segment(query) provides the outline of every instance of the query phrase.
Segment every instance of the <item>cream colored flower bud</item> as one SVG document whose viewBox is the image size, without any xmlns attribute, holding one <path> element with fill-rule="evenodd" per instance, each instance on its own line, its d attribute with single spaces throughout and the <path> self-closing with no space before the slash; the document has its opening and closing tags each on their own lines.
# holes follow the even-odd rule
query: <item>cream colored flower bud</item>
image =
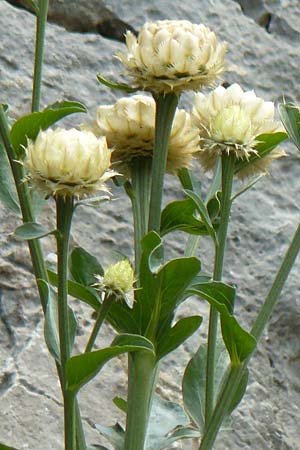
<svg viewBox="0 0 300 450">
<path fill-rule="evenodd" d="M 97 138 L 94 134 L 89 131 L 81 131 L 74 129 L 67 130 L 58 128 L 57 130 L 48 129 L 39 133 L 35 141 L 28 140 L 24 165 L 27 169 L 32 180 L 47 195 L 72 195 L 80 197 L 98 190 L 105 189 L 103 183 L 115 174 L 109 170 L 111 153 L 107 146 L 105 137 Z"/>
<path fill-rule="evenodd" d="M 132 268 L 128 260 L 124 259 L 108 267 L 105 271 L 102 283 L 104 287 L 107 291 L 112 292 L 118 295 L 125 295 L 133 290 L 134 278 L 134 273 Z"/>
<path fill-rule="evenodd" d="M 274 120 L 274 104 L 271 102 L 264 102 L 262 98 L 257 97 L 253 91 L 244 92 L 238 84 L 234 84 L 226 89 L 220 86 L 206 96 L 201 93 L 195 94 L 195 101 L 192 115 L 194 124 L 200 129 L 200 140 L 201 150 L 199 153 L 199 158 L 204 168 L 209 170 L 214 168 L 217 156 L 224 151 L 228 153 L 233 151 L 238 159 L 249 159 L 250 156 L 257 153 L 255 147 L 258 142 L 257 137 L 262 134 L 267 133 L 274 133 L 278 131 L 282 131 L 280 124 Z M 259 172 L 266 172 L 268 166 L 272 160 L 279 158 L 285 154 L 282 150 L 273 150 L 270 154 L 257 160 L 238 173 L 241 178 Z"/>
<path fill-rule="evenodd" d="M 224 70 L 224 58 L 227 47 L 226 42 L 218 43 L 215 34 L 208 28 L 201 24 L 197 25 L 184 20 L 180 21 L 164 20 L 163 21 L 151 22 L 145 24 L 140 31 L 137 38 L 129 30 L 126 35 L 127 52 L 119 53 L 117 56 L 127 69 L 127 74 L 133 78 L 135 86 L 141 89 L 159 93 L 172 91 L 179 93 L 184 90 L 198 90 L 203 86 L 212 86 Z"/>
<path fill-rule="evenodd" d="M 97 135 L 105 135 L 108 143 L 108 146 L 113 149 L 112 160 L 114 168 L 122 173 L 127 174 L 132 160 L 139 157 L 147 157 L 152 158 L 153 154 L 155 129 L 155 101 L 150 97 L 143 95 L 136 95 L 128 98 L 122 98 L 113 105 L 109 106 L 100 106 L 97 110 L 96 119 L 92 127 L 93 132 Z M 176 111 L 170 136 L 167 163 L 167 172 L 174 173 L 180 168 L 189 167 L 194 153 L 199 151 L 199 136 L 198 129 L 192 124 L 191 117 L 186 111 L 180 109 Z"/>
</svg>

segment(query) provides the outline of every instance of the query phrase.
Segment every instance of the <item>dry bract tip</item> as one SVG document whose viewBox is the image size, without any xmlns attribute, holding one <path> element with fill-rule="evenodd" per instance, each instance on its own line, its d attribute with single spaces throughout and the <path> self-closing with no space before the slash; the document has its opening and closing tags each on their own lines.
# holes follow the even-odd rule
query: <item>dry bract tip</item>
<svg viewBox="0 0 300 450">
<path fill-rule="evenodd" d="M 35 141 L 29 140 L 26 150 L 25 148 L 26 155 L 23 163 L 29 174 L 28 176 L 36 186 L 42 190 L 47 196 L 52 195 L 72 196 L 81 197 L 100 190 L 107 190 L 103 184 L 116 173 L 109 171 L 111 151 L 108 149 L 105 137 L 97 138 L 91 131 L 81 131 L 74 129 L 67 130 L 59 128 L 55 130 L 49 129 L 45 131 L 40 131 Z"/>
<path fill-rule="evenodd" d="M 127 52 L 120 52 L 117 56 L 126 68 L 126 73 L 133 78 L 134 87 L 158 93 L 165 93 L 172 92 L 179 93 L 184 90 L 198 90 L 205 86 L 213 86 L 216 80 L 224 71 L 224 59 L 227 48 L 226 42 L 218 43 L 216 36 L 210 29 L 201 24 L 194 24 L 184 20 L 178 21 L 164 20 L 145 23 L 137 37 L 128 30 L 126 36 Z"/>
<path fill-rule="evenodd" d="M 113 105 L 105 106 L 100 106 L 97 110 L 97 115 L 92 127 L 93 132 L 97 135 L 105 135 L 108 143 L 108 146 L 113 149 L 112 156 L 113 167 L 121 173 L 127 174 L 132 160 L 140 157 L 152 158 L 153 154 L 155 130 L 155 101 L 150 97 L 143 95 L 137 95 L 127 98 L 122 98 Z M 174 174 L 179 168 L 188 167 L 191 165 L 193 154 L 199 150 L 199 136 L 198 129 L 192 123 L 190 114 L 183 110 L 176 110 L 169 142 L 167 165 L 167 171 Z"/>
<path fill-rule="evenodd" d="M 226 89 L 220 86 L 206 96 L 201 93 L 196 94 L 192 115 L 194 124 L 199 128 L 201 150 L 199 153 L 199 158 L 205 170 L 210 170 L 214 168 L 217 156 L 224 152 L 229 153 L 234 152 L 237 159 L 244 159 L 248 160 L 250 156 L 257 153 L 255 148 L 258 143 L 257 137 L 262 134 L 274 133 L 282 130 L 280 124 L 274 120 L 274 104 L 257 97 L 253 91 L 244 92 L 238 84 L 234 84 Z M 274 150 L 264 157 L 258 158 L 238 173 L 239 178 L 261 172 L 266 172 L 268 166 L 272 160 L 279 158 L 285 154 L 282 150 Z"/>
</svg>

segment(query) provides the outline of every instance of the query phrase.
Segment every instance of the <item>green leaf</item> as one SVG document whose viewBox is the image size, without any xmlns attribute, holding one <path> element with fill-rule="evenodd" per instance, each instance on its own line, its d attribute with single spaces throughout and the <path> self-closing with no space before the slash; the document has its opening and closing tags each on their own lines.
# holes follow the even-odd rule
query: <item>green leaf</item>
<svg viewBox="0 0 300 450">
<path fill-rule="evenodd" d="M 34 0 L 21 0 L 21 2 L 26 8 L 30 10 L 36 15 L 40 14 L 39 13 L 39 8 L 38 3 Z"/>
<path fill-rule="evenodd" d="M 297 148 L 300 150 L 300 108 L 291 103 L 284 103 L 279 105 L 279 112 L 281 120 L 290 138 Z"/>
<path fill-rule="evenodd" d="M 37 223 L 33 222 L 27 222 L 20 226 L 15 229 L 14 234 L 15 238 L 19 240 L 28 240 L 39 239 L 48 235 L 57 233 L 55 229 L 50 231 L 46 229 L 41 225 Z"/>
<path fill-rule="evenodd" d="M 45 317 L 44 334 L 46 344 L 50 353 L 59 364 L 60 362 L 60 352 L 59 337 L 58 314 L 58 307 L 57 296 L 44 280 L 39 280 L 38 283 L 41 289 L 45 292 L 45 296 L 48 297 L 46 313 Z M 76 334 L 77 322 L 74 314 L 71 308 L 68 308 L 69 331 L 70 353 L 73 347 Z"/>
<path fill-rule="evenodd" d="M 114 396 L 113 402 L 118 408 L 126 414 L 127 412 L 127 401 L 120 397 L 116 396 L 115 398 Z"/>
<path fill-rule="evenodd" d="M 249 370 L 246 368 L 241 379 L 236 392 L 232 400 L 232 402 L 229 409 L 228 414 L 229 415 L 234 411 L 239 404 L 243 398 L 247 388 L 249 376 Z"/>
<path fill-rule="evenodd" d="M 226 284 L 222 282 L 214 281 L 199 281 L 197 276 L 193 281 L 188 290 L 197 290 L 198 294 L 203 298 L 209 302 L 213 299 L 221 304 L 225 305 L 229 313 L 232 313 L 234 309 L 235 295 L 235 289 L 233 286 Z"/>
<path fill-rule="evenodd" d="M 209 199 L 206 206 L 207 208 L 208 213 L 211 220 L 212 221 L 213 221 L 219 216 L 221 204 L 221 199 L 222 193 L 221 191 L 217 191 L 214 196 Z"/>
<path fill-rule="evenodd" d="M 214 242 L 216 242 L 216 233 L 210 218 L 207 208 L 205 204 L 201 199 L 199 195 L 198 195 L 192 191 L 188 190 L 185 190 L 186 194 L 193 200 L 200 215 L 203 222 L 206 227 L 208 234 L 210 235 Z"/>
<path fill-rule="evenodd" d="M 92 255 L 81 247 L 75 247 L 70 255 L 70 271 L 75 281 L 85 286 L 89 286 L 94 284 L 97 280 L 96 275 L 104 276 L 104 272 L 102 267 L 98 261 L 97 258 Z"/>
<path fill-rule="evenodd" d="M 99 431 L 99 433 L 107 439 L 113 446 L 114 450 L 123 450 L 124 446 L 125 437 L 125 433 L 123 429 L 119 424 L 120 423 L 116 423 L 114 426 L 110 427 L 105 426 L 97 424 L 95 424 L 95 428 Z"/>
<path fill-rule="evenodd" d="M 168 329 L 166 333 L 161 336 L 157 346 L 157 359 L 160 359 L 177 348 L 197 330 L 201 324 L 203 319 L 199 316 L 191 316 L 186 318 L 180 319 L 172 328 Z"/>
<path fill-rule="evenodd" d="M 202 432 L 204 431 L 205 421 L 205 406 L 206 374 L 207 344 L 200 346 L 198 350 L 189 362 L 185 370 L 182 387 L 184 407 L 191 420 L 198 428 Z M 219 339 L 216 346 L 215 361 L 215 370 L 214 391 L 215 393 L 214 404 L 216 403 L 218 394 L 219 394 L 229 361 L 228 355 L 225 347 L 223 341 Z"/>
<path fill-rule="evenodd" d="M 16 448 L 10 447 L 5 445 L 1 443 L 0 444 L 0 450 L 17 450 Z"/>
<path fill-rule="evenodd" d="M 71 280 L 68 280 L 68 294 L 92 307 L 97 312 L 101 304 L 100 299 L 96 291 L 92 288 L 81 284 Z M 50 283 L 57 288 L 58 282 L 58 278 L 57 273 L 50 270 L 47 270 Z"/>
<path fill-rule="evenodd" d="M 138 91 L 140 89 L 138 88 L 133 88 L 130 86 L 124 83 L 120 83 L 112 82 L 106 79 L 99 74 L 97 76 L 98 81 L 102 84 L 114 90 L 118 90 L 129 93 L 133 93 Z"/>
<path fill-rule="evenodd" d="M 116 337 L 113 342 L 111 347 L 75 356 L 69 359 L 66 369 L 67 386 L 70 391 L 77 391 L 85 384 L 97 375 L 106 362 L 115 357 L 123 353 L 138 351 L 149 351 L 154 354 L 154 349 L 152 343 L 143 336 L 124 334 Z"/>
<path fill-rule="evenodd" d="M 163 236 L 171 232 L 176 230 L 180 230 L 191 234 L 200 235 L 204 235 L 208 234 L 206 225 L 201 221 L 195 217 L 196 205 L 193 199 L 189 198 L 184 200 L 175 201 L 167 205 L 162 212 L 161 219 L 161 235 Z"/>
<path fill-rule="evenodd" d="M 7 155 L 5 149 L 0 140 L 0 199 L 4 206 L 16 213 L 20 212 L 19 202 L 13 176 L 12 173 Z"/>
<path fill-rule="evenodd" d="M 178 174 L 179 179 L 184 190 L 190 190 L 194 192 L 198 195 L 201 196 L 201 183 L 196 177 L 194 173 L 186 168 L 181 168 L 183 169 L 179 169 Z"/>
<path fill-rule="evenodd" d="M 260 142 L 255 146 L 256 154 L 253 153 L 248 160 L 244 159 L 239 159 L 236 161 L 234 170 L 235 174 L 246 167 L 254 163 L 267 155 L 284 140 L 287 139 L 287 134 L 284 132 L 277 132 L 275 133 L 263 134 L 256 137 L 256 140 Z"/>
<path fill-rule="evenodd" d="M 78 102 L 72 102 L 64 101 L 62 102 L 57 102 L 43 110 L 42 112 L 35 112 L 22 117 L 13 124 L 10 134 L 11 141 L 18 157 L 22 157 L 24 154 L 24 148 L 27 144 L 27 139 L 31 139 L 34 140 L 37 136 L 40 130 L 45 130 L 59 120 L 68 115 L 75 113 L 83 113 L 87 112 L 86 107 Z"/>
</svg>

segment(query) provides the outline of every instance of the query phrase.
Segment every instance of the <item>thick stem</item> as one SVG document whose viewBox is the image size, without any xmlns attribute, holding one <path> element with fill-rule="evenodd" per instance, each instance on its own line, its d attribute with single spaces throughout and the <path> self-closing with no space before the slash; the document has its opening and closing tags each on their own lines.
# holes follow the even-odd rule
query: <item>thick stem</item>
<svg viewBox="0 0 300 450">
<path fill-rule="evenodd" d="M 24 223 L 29 222 L 34 222 L 34 216 L 31 204 L 31 200 L 27 183 L 24 181 L 25 175 L 23 167 L 17 160 L 18 159 L 14 149 L 10 141 L 10 133 L 5 113 L 1 104 L 0 105 L 0 135 L 7 153 L 16 187 L 21 209 L 23 221 Z M 47 273 L 43 255 L 40 243 L 38 240 L 30 240 L 28 244 L 31 256 L 34 272 L 36 280 L 42 279 L 43 280 L 48 281 Z M 46 312 L 48 298 L 42 288 L 41 289 L 37 283 L 42 306 L 44 313 Z"/>
<path fill-rule="evenodd" d="M 88 342 L 86 347 L 85 352 L 89 352 L 93 350 L 92 349 L 101 327 L 108 313 L 111 306 L 115 300 L 116 298 L 114 294 L 106 294 L 104 298 L 101 306 L 99 309 L 96 321 Z"/>
<path fill-rule="evenodd" d="M 222 193 L 221 202 L 220 223 L 217 236 L 217 240 L 213 279 L 216 281 L 220 281 L 222 277 L 226 244 L 228 227 L 230 217 L 231 203 L 231 196 L 233 180 L 234 170 L 235 155 L 222 154 Z M 209 423 L 214 407 L 214 390 L 215 368 L 215 353 L 218 328 L 218 318 L 219 314 L 215 308 L 211 306 L 210 310 L 208 336 L 207 358 L 206 373 L 206 395 L 205 418 L 206 425 Z"/>
<path fill-rule="evenodd" d="M 39 0 L 39 5 L 37 18 L 36 25 L 36 31 L 35 54 L 34 68 L 33 81 L 32 104 L 32 112 L 39 111 L 40 106 L 41 86 L 42 74 L 43 60 L 43 56 L 45 36 L 45 31 L 47 20 L 48 8 L 49 0 Z"/>
<path fill-rule="evenodd" d="M 135 158 L 131 164 L 131 170 L 132 188 L 133 192 L 131 197 L 133 213 L 134 227 L 135 264 L 136 270 L 138 273 L 140 264 L 141 252 L 141 240 L 147 232 L 149 212 L 150 191 L 151 183 L 151 175 L 152 161 L 148 158 Z"/>
<path fill-rule="evenodd" d="M 159 232 L 160 228 L 160 218 L 162 201 L 164 177 L 166 169 L 166 165 L 168 152 L 168 145 L 174 117 L 178 103 L 178 99 L 177 95 L 173 93 L 167 94 L 160 94 L 155 98 L 156 104 L 155 137 L 155 141 L 153 157 L 152 176 L 152 181 L 150 203 L 149 226 L 149 231 L 153 230 Z"/>
<path fill-rule="evenodd" d="M 56 236 L 57 242 L 57 262 L 58 284 L 57 290 L 58 302 L 58 322 L 60 347 L 61 379 L 61 385 L 64 399 L 65 435 L 65 450 L 76 450 L 76 445 L 75 432 L 76 428 L 75 423 L 75 395 L 67 390 L 66 375 L 66 365 L 71 352 L 69 319 L 68 316 L 68 292 L 67 288 L 68 270 L 68 259 L 70 232 L 74 207 L 74 201 L 73 197 L 68 197 L 56 196 L 57 220 L 57 232 Z"/>
<path fill-rule="evenodd" d="M 157 366 L 154 356 L 143 351 L 139 351 L 128 355 L 128 379 L 127 416 L 125 442 L 124 450 L 144 450 L 146 441 L 146 437 L 150 414 L 152 399 L 156 380 Z"/>
</svg>

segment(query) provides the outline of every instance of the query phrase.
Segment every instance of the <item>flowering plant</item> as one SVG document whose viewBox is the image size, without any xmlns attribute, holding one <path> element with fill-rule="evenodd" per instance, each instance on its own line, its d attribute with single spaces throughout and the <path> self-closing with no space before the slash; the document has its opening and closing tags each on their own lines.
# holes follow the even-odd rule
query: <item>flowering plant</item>
<svg viewBox="0 0 300 450">
<path fill-rule="evenodd" d="M 243 328 L 234 313 L 236 288 L 222 279 L 231 208 L 236 197 L 248 191 L 272 162 L 285 154 L 276 147 L 288 136 L 274 119 L 274 105 L 259 98 L 235 84 L 226 89 L 220 85 L 208 94 L 197 92 L 192 113 L 177 108 L 180 95 L 185 91 L 212 88 L 225 68 L 226 43 L 218 43 L 215 34 L 203 25 L 194 25 L 184 21 L 158 21 L 144 26 L 137 37 L 127 32 L 127 52 L 118 55 L 134 85 L 111 83 L 98 76 L 99 80 L 117 89 L 133 92 L 139 89 L 149 91 L 150 96 L 136 95 L 120 99 L 113 105 L 99 105 L 94 123 L 84 123 L 80 130 L 51 128 L 60 118 L 75 112 L 87 112 L 79 102 L 56 103 L 39 112 L 43 35 L 38 40 L 34 79 L 32 113 L 11 123 L 4 107 L 0 104 L 1 151 L 6 152 L 12 176 L 5 182 L 16 186 L 18 197 L 13 203 L 7 196 L 7 205 L 18 202 L 24 223 L 15 230 L 15 237 L 28 241 L 45 321 L 45 340 L 55 363 L 62 393 L 64 409 L 64 445 L 66 450 L 107 450 L 109 444 L 116 450 L 169 450 L 176 442 L 192 439 L 199 450 L 212 450 L 218 432 L 242 399 L 247 386 L 249 361 L 300 249 L 300 227 L 296 232 L 272 286 L 250 331 Z M 91 201 L 98 191 L 108 191 L 107 183 L 111 179 L 126 192 L 132 203 L 134 261 L 124 257 L 104 270 L 99 261 L 81 247 L 71 249 L 70 236 L 75 209 L 89 197 Z M 82 423 L 78 393 L 108 362 L 122 354 L 128 355 L 128 386 L 126 399 L 116 398 L 115 402 L 126 417 L 123 422 L 110 428 L 98 425 L 99 432 L 109 443 L 87 444 Z M 206 343 L 200 345 L 187 366 L 183 378 L 183 403 L 171 408 L 154 395 L 161 361 L 197 331 L 203 319 L 197 314 L 181 318 L 176 315 L 178 307 L 192 296 L 207 301 L 210 308 Z M 95 320 L 91 334 L 87 336 L 85 350 L 75 355 L 76 319 L 68 296 L 73 296 L 95 310 Z M 30 194 L 35 188 L 49 201 L 54 200 L 56 209 L 56 227 L 52 230 L 46 229 L 36 221 L 35 200 Z M 189 234 L 184 256 L 167 261 L 164 257 L 165 237 L 177 230 Z M 283 125 L 296 145 L 300 149 L 299 110 L 291 104 L 282 104 L 280 109 Z M 211 273 L 203 273 L 195 251 L 201 237 L 211 240 L 214 252 L 214 263 Z M 179 177 L 183 198 L 176 199 L 162 208 L 165 172 Z M 56 237 L 57 269 L 47 267 L 40 240 L 47 235 Z M 205 170 L 214 170 L 213 181 L 204 201 L 193 171 L 199 172 L 198 160 Z M 109 346 L 95 349 L 95 341 L 105 320 L 117 333 Z M 32 0 L 40 30 L 44 30 L 48 2 Z M 159 407 L 172 420 L 155 424 L 152 412 Z M 243 184 L 242 189 L 233 195 L 236 178 L 246 179 L 258 175 Z M 97 207 L 111 198 L 107 196 L 94 203 Z M 13 449 L 0 443 L 2 449 Z"/>
</svg>

